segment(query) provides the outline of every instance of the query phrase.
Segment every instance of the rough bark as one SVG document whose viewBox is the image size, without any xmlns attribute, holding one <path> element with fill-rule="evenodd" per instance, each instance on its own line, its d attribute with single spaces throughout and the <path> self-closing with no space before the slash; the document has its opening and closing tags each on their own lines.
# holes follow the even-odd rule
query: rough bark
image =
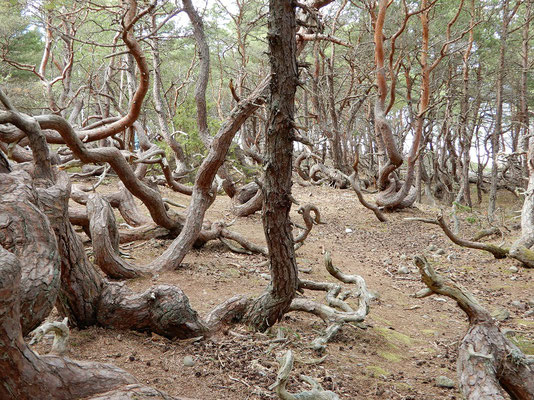
<svg viewBox="0 0 534 400">
<path fill-rule="evenodd" d="M 140 267 L 134 266 L 119 257 L 119 232 L 116 225 L 115 216 L 109 204 L 100 196 L 96 194 L 89 195 L 87 206 L 88 214 L 90 221 L 90 229 L 94 254 L 94 261 L 102 270 L 107 275 L 112 278 L 119 279 L 125 279 L 137 277 L 143 275 Z"/>
<path fill-rule="evenodd" d="M 133 377 L 118 368 L 107 366 L 105 370 L 98 369 L 96 363 L 88 363 L 78 364 L 70 360 L 52 356 L 39 357 L 29 349 L 23 340 L 20 325 L 20 305 L 19 301 L 21 268 L 19 259 L 0 246 L 0 290 L 2 294 L 0 301 L 0 345 L 2 353 L 8 356 L 0 358 L 0 365 L 3 370 L 0 388 L 0 397 L 4 399 L 54 398 L 61 399 L 71 399 L 94 394 L 112 389 L 120 385 L 134 382 Z M 72 369 L 70 375 L 67 369 Z"/>
<path fill-rule="evenodd" d="M 160 391 L 137 384 L 135 378 L 125 371 L 112 365 L 93 362 L 82 362 L 55 355 L 40 356 L 33 352 L 24 342 L 20 323 L 20 314 L 21 260 L 12 253 L 0 246 L 0 317 L 0 354 L 0 367 L 3 372 L 0 378 L 0 398 L 7 400 L 29 400 L 33 399 L 54 400 L 67 400 L 85 398 L 114 390 L 114 396 L 102 395 L 101 398 L 172 399 Z"/>
<path fill-rule="evenodd" d="M 296 28 L 294 3 L 288 0 L 270 0 L 269 5 L 269 29 L 268 36 L 271 73 L 269 108 L 269 122 L 265 145 L 263 191 L 263 212 L 262 219 L 269 252 L 271 283 L 267 291 L 252 304 L 245 317 L 247 323 L 259 330 L 265 330 L 279 320 L 288 309 L 295 295 L 298 284 L 298 273 L 289 216 L 291 205 L 291 190 L 295 92 L 298 81 L 298 69 L 296 59 L 296 43 L 295 36 Z"/>
<path fill-rule="evenodd" d="M 11 174 L 0 174 L 0 245 L 17 257 L 25 260 L 22 269 L 20 301 L 22 333 L 25 335 L 40 325 L 54 307 L 59 289 L 60 259 L 54 234 L 46 217 L 37 206 L 37 200 L 31 187 L 32 183 L 31 177 L 25 171 L 18 171 Z"/>
</svg>

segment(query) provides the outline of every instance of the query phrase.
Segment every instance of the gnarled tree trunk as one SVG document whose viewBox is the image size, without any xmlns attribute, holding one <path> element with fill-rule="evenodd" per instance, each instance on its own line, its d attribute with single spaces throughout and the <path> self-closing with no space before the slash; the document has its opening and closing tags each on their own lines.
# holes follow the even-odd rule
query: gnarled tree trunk
<svg viewBox="0 0 534 400">
<path fill-rule="evenodd" d="M 60 260 L 55 237 L 47 218 L 38 208 L 38 202 L 32 187 L 31 177 L 25 171 L 19 171 L 9 174 L 0 174 L 0 246 L 26 261 L 22 267 L 22 282 L 20 295 L 21 321 L 23 335 L 27 334 L 41 324 L 53 308 L 59 291 Z"/>
<path fill-rule="evenodd" d="M 269 252 L 271 275 L 271 284 L 266 292 L 253 303 L 245 318 L 249 324 L 260 330 L 264 330 L 278 321 L 289 308 L 298 287 L 298 274 L 289 215 L 291 204 L 292 165 L 294 116 L 294 103 L 298 74 L 296 58 L 296 43 L 295 36 L 296 28 L 294 4 L 291 0 L 270 0 L 269 28 L 268 37 L 270 54 L 271 76 L 269 107 L 269 126 L 266 137 L 264 163 L 265 173 L 263 183 L 263 214 L 262 219 Z"/>
</svg>

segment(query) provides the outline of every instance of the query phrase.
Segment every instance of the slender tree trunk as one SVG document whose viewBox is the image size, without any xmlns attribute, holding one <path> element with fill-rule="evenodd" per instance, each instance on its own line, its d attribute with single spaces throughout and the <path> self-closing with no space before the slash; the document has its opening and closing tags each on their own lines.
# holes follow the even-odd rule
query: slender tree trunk
<svg viewBox="0 0 534 400">
<path fill-rule="evenodd" d="M 522 64 L 520 83 L 520 115 L 522 147 L 526 152 L 528 148 L 529 137 L 529 114 L 527 97 L 528 89 L 528 78 L 529 72 L 531 73 L 529 57 L 530 21 L 532 17 L 532 11 L 533 1 L 530 0 L 526 2 L 525 22 L 522 33 L 522 50 L 521 54 Z M 524 162 L 523 166 L 525 175 L 529 174 L 528 162 L 527 157 L 524 157 Z"/>
<path fill-rule="evenodd" d="M 523 30 L 522 39 L 522 68 L 520 94 L 520 108 L 522 128 L 523 145 L 527 151 L 526 162 L 529 179 L 521 216 L 521 226 L 522 230 L 521 237 L 510 247 L 510 254 L 522 261 L 525 266 L 534 267 L 534 251 L 530 250 L 534 243 L 534 138 L 529 137 L 529 122 L 527 96 L 527 78 L 529 61 L 528 57 L 529 39 L 529 24 L 532 14 L 532 1 L 527 1 L 525 18 L 526 22 Z"/>
<path fill-rule="evenodd" d="M 340 131 L 336 108 L 335 99 L 334 67 L 335 50 L 332 46 L 332 57 L 326 60 L 328 68 L 327 82 L 328 88 L 328 106 L 331 119 L 332 129 L 332 151 L 334 166 L 337 169 L 342 171 L 344 170 L 341 141 L 340 135 Z"/>
<path fill-rule="evenodd" d="M 173 137 L 170 133 L 168 123 L 166 108 L 164 104 L 164 99 L 162 95 L 162 83 L 160 65 L 159 39 L 158 39 L 156 34 L 152 39 L 153 70 L 154 72 L 153 93 L 155 109 L 162 135 L 173 151 L 176 161 L 176 173 L 179 175 L 188 171 L 185 159 L 185 154 L 182 147 Z M 152 29 L 156 29 L 157 25 L 154 13 L 152 16 Z"/>
<path fill-rule="evenodd" d="M 504 0 L 503 5 L 503 20 L 500 35 L 500 42 L 499 63 L 496 86 L 496 104 L 495 125 L 491 139 L 491 157 L 492 161 L 491 182 L 488 209 L 488 218 L 491 223 L 495 220 L 496 201 L 497 197 L 498 173 L 498 161 L 499 143 L 502 133 L 503 96 L 503 92 L 505 68 L 505 60 L 508 31 L 508 27 L 511 17 L 508 10 L 509 0 Z"/>
<path fill-rule="evenodd" d="M 266 137 L 266 144 L 264 168 L 265 172 L 263 187 L 264 200 L 263 205 L 263 224 L 268 246 L 271 272 L 271 284 L 266 292 L 252 305 L 245 318 L 255 328 L 265 330 L 279 320 L 288 309 L 295 295 L 298 284 L 298 273 L 294 249 L 294 245 L 289 216 L 291 205 L 291 198 L 294 109 L 295 94 L 298 81 L 298 72 L 296 58 L 296 43 L 295 36 L 296 28 L 294 4 L 291 0 L 270 0 L 270 10 L 268 39 L 269 43 L 271 72 L 271 93 L 269 105 L 269 127 Z"/>
<path fill-rule="evenodd" d="M 460 203 L 463 200 L 468 207 L 472 207 L 472 203 L 470 191 L 469 175 L 470 161 L 470 154 L 472 139 L 472 131 L 468 131 L 467 128 L 469 101 L 469 57 L 471 52 L 474 39 L 474 0 L 471 0 L 471 6 L 472 14 L 471 18 L 468 45 L 463 56 L 463 80 L 461 102 L 460 106 L 461 110 L 460 116 L 459 137 L 462 153 L 462 162 L 461 185 L 456 201 Z"/>
<path fill-rule="evenodd" d="M 200 64 L 200 70 L 195 90 L 195 100 L 197 108 L 197 119 L 199 135 L 207 149 L 211 141 L 208 128 L 207 118 L 206 91 L 209 77 L 210 57 L 208 43 L 205 36 L 202 19 L 194 8 L 191 0 L 183 0 L 183 6 L 193 26 L 193 32 L 196 41 Z"/>
</svg>

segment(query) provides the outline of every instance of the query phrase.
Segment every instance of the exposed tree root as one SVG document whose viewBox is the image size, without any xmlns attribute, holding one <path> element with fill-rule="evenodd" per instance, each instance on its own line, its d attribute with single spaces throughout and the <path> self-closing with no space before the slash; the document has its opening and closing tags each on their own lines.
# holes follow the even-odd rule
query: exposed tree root
<svg viewBox="0 0 534 400">
<path fill-rule="evenodd" d="M 534 398 L 534 372 L 533 361 L 523 354 L 520 349 L 508 340 L 501 332 L 493 320 L 489 312 L 482 307 L 471 294 L 451 280 L 438 275 L 424 257 L 415 257 L 415 262 L 428 289 L 418 292 L 415 297 L 424 297 L 436 293 L 452 298 L 468 316 L 470 326 L 460 345 L 457 366 L 458 377 L 463 394 L 467 400 L 505 400 L 505 391 L 515 400 L 530 400 Z"/>
<path fill-rule="evenodd" d="M 371 300 L 371 296 L 367 289 L 364 279 L 357 275 L 348 275 L 343 273 L 336 267 L 332 263 L 330 252 L 325 252 L 325 266 L 328 272 L 335 278 L 343 283 L 358 285 L 356 290 L 341 290 L 344 288 L 340 284 L 328 282 L 317 282 L 306 280 L 299 280 L 299 291 L 303 289 L 325 291 L 327 305 L 321 304 L 314 301 L 303 298 L 296 298 L 291 302 L 290 311 L 303 311 L 317 316 L 323 320 L 328 326 L 324 335 L 318 338 L 312 343 L 312 347 L 317 350 L 323 350 L 328 343 L 345 323 L 356 322 L 363 322 L 369 311 L 369 304 Z M 354 310 L 345 300 L 351 296 L 358 299 L 358 309 Z"/>
<path fill-rule="evenodd" d="M 54 340 L 49 354 L 63 355 L 67 352 L 68 346 L 68 340 L 70 335 L 70 331 L 68 327 L 68 318 L 66 317 L 60 322 L 47 322 L 40 326 L 30 333 L 31 340 L 29 345 L 32 345 L 41 341 L 45 335 L 51 332 L 54 334 Z"/>
<path fill-rule="evenodd" d="M 291 350 L 288 350 L 280 360 L 280 366 L 275 383 L 270 386 L 269 389 L 274 390 L 281 400 L 339 400 L 339 396 L 335 393 L 331 391 L 325 391 L 318 382 L 316 382 L 313 378 L 302 375 L 299 377 L 313 388 L 309 391 L 305 391 L 296 394 L 292 394 L 287 391 L 286 386 L 290 374 L 293 367 L 294 356 Z"/>
<path fill-rule="evenodd" d="M 0 359 L 0 368 L 3 372 L 0 376 L 0 398 L 8 400 L 22 399 L 65 400 L 84 398 L 113 390 L 122 390 L 123 394 L 122 398 L 129 398 L 125 395 L 133 389 L 127 385 L 136 384 L 135 378 L 125 371 L 109 364 L 77 361 L 54 355 L 39 356 L 30 349 L 23 340 L 20 322 L 20 309 L 21 263 L 17 257 L 0 246 L 0 309 L 0 351 L 3 355 Z M 149 396 L 139 396 L 138 398 L 149 398 Z M 135 389 L 139 391 L 140 384 Z M 160 398 L 170 398 L 161 395 Z"/>
</svg>

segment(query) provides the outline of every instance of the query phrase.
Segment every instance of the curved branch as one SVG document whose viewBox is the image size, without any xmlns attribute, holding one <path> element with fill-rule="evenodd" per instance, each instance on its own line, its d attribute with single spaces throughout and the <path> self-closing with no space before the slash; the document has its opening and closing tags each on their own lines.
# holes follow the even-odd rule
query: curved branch
<svg viewBox="0 0 534 400">
<path fill-rule="evenodd" d="M 433 267 L 428 262 L 424 256 L 415 256 L 414 261 L 420 272 L 424 283 L 434 293 L 440 294 L 451 298 L 456 301 L 458 305 L 468 316 L 471 324 L 479 323 L 492 320 L 491 314 L 483 308 L 470 293 L 450 279 L 446 279 L 437 274 Z M 422 294 L 416 294 L 416 297 L 427 297 Z"/>
<path fill-rule="evenodd" d="M 140 267 L 134 266 L 122 259 L 119 255 L 119 232 L 116 226 L 115 217 L 111 208 L 110 204 L 97 194 L 93 194 L 88 197 L 87 208 L 88 214 L 90 221 L 90 229 L 94 254 L 94 261 L 109 277 L 117 279 L 127 279 L 141 276 L 148 271 Z"/>
<path fill-rule="evenodd" d="M 454 234 L 448 226 L 444 219 L 443 214 L 439 214 L 436 219 L 412 218 L 405 218 L 405 220 L 412 221 L 417 221 L 437 225 L 441 227 L 443 231 L 450 240 L 454 243 L 460 246 L 490 252 L 497 259 L 501 259 L 506 258 L 509 254 L 509 250 L 492 244 L 482 243 L 460 238 Z"/>
</svg>

